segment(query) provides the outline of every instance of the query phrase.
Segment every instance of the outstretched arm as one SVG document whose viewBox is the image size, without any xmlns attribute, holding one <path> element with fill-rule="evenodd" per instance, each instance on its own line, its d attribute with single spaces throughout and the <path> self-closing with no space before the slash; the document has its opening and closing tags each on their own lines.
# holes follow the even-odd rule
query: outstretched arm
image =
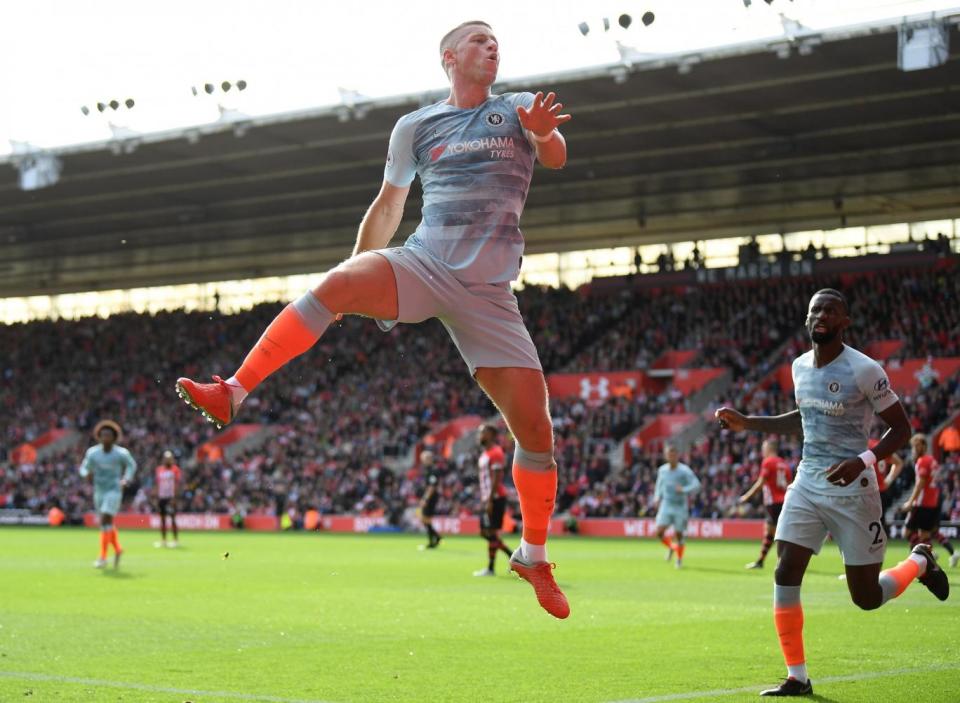
<svg viewBox="0 0 960 703">
<path fill-rule="evenodd" d="M 420 504 L 421 509 L 426 505 L 433 496 L 435 492 L 435 485 L 429 485 L 424 493 L 422 498 Z"/>
<path fill-rule="evenodd" d="M 739 500 L 740 503 L 745 503 L 749 501 L 762 487 L 764 479 L 762 474 L 761 474 L 747 492 L 742 495 Z"/>
<path fill-rule="evenodd" d="M 504 471 L 502 465 L 495 465 L 490 468 L 491 490 L 489 499 L 487 504 L 485 507 L 488 513 L 492 514 L 494 501 L 500 490 L 500 487 L 502 483 Z"/>
<path fill-rule="evenodd" d="M 914 487 L 910 496 L 903 505 L 903 511 L 911 511 L 916 505 L 916 503 L 929 481 L 926 477 L 917 476 Z"/>
<path fill-rule="evenodd" d="M 398 187 L 384 180 L 381 189 L 362 220 L 353 252 L 354 256 L 365 251 L 385 248 L 398 228 L 402 218 L 405 204 L 409 191 L 409 187 Z"/>
<path fill-rule="evenodd" d="M 722 407 L 715 412 L 715 416 L 723 427 L 736 431 L 757 431 L 771 434 L 802 435 L 802 424 L 799 410 L 775 416 L 746 416 L 731 408 Z"/>
<path fill-rule="evenodd" d="M 529 109 L 518 105 L 517 112 L 521 124 L 531 136 L 536 150 L 538 161 L 544 166 L 551 169 L 559 169 L 565 165 L 567 154 L 565 140 L 557 129 L 559 125 L 571 120 L 570 114 L 558 114 L 563 104 L 555 102 L 555 93 L 551 92 L 544 97 L 542 92 L 537 92 Z"/>
<path fill-rule="evenodd" d="M 136 462 L 132 455 L 128 452 L 126 456 L 126 466 L 121 482 L 125 487 L 133 478 L 137 468 Z"/>
<path fill-rule="evenodd" d="M 902 471 L 905 463 L 895 451 L 894 453 L 887 457 L 886 461 L 891 467 L 885 475 L 885 479 L 888 486 L 891 486 L 897 479 Z"/>
<path fill-rule="evenodd" d="M 86 478 L 91 475 L 90 466 L 90 452 L 88 449 L 79 467 L 79 475 L 84 478 Z"/>
</svg>

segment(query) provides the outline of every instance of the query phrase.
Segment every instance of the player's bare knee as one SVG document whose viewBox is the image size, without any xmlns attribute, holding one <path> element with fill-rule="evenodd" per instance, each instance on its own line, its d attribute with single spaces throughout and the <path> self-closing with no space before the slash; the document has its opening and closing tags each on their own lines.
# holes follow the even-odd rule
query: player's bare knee
<svg viewBox="0 0 960 703">
<path fill-rule="evenodd" d="M 517 428 L 516 435 L 522 446 L 526 449 L 533 452 L 553 452 L 553 427 L 549 416 L 542 417 L 538 416 L 524 419 Z"/>
<path fill-rule="evenodd" d="M 334 313 L 341 313 L 349 310 L 356 287 L 353 281 L 353 274 L 341 263 L 325 275 L 324 280 L 313 289 L 313 293 L 327 309 Z"/>
<path fill-rule="evenodd" d="M 854 604 L 862 610 L 868 611 L 878 609 L 882 604 L 882 593 L 878 586 L 877 593 L 852 593 L 851 598 Z"/>
<path fill-rule="evenodd" d="M 782 586 L 797 586 L 801 585 L 803 574 L 803 570 L 798 569 L 792 565 L 786 564 L 781 560 L 777 566 L 774 575 L 776 584 Z"/>
</svg>

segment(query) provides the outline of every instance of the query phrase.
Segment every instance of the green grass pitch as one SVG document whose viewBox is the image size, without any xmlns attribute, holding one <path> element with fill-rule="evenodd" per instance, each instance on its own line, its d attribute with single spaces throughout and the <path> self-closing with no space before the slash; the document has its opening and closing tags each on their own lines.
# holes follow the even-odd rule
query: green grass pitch
<svg viewBox="0 0 960 703">
<path fill-rule="evenodd" d="M 126 553 L 119 572 L 93 570 L 99 534 L 95 531 L 0 528 L 0 701 L 167 701 L 179 703 L 411 701 L 514 701 L 587 702 L 680 700 L 754 701 L 761 686 L 775 683 L 784 670 L 771 619 L 772 564 L 762 572 L 744 572 L 743 565 L 756 556 L 757 543 L 690 543 L 684 570 L 676 571 L 663 560 L 664 549 L 656 542 L 565 538 L 551 541 L 551 556 L 573 610 L 568 621 L 556 621 L 539 608 L 529 586 L 507 574 L 501 555 L 497 578 L 474 578 L 470 572 L 485 565 L 486 548 L 480 538 L 447 538 L 437 551 L 417 551 L 422 538 L 411 536 L 221 533 L 185 533 L 180 550 L 154 549 L 155 533 L 127 531 L 120 534 Z M 850 603 L 834 546 L 814 560 L 803 589 L 808 661 L 818 701 L 960 702 L 960 590 L 942 604 L 918 584 L 877 612 L 861 612 Z M 903 558 L 905 543 L 892 544 L 887 563 Z"/>
</svg>

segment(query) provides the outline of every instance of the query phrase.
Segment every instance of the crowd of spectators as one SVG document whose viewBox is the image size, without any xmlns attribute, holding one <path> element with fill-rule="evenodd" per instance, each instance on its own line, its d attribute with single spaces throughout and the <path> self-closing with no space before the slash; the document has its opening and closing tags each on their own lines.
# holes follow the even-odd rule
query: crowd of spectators
<svg viewBox="0 0 960 703">
<path fill-rule="evenodd" d="M 754 432 L 734 432 L 721 428 L 716 422 L 708 422 L 701 436 L 681 457 L 701 479 L 702 489 L 691 499 L 691 514 L 698 517 L 716 518 L 731 517 L 762 517 L 764 513 L 758 501 L 743 506 L 737 501 L 756 479 L 760 469 L 762 435 Z M 653 495 L 657 468 L 664 461 L 659 445 L 646 451 L 633 451 L 633 461 L 616 475 L 580 473 L 561 486 L 560 507 L 579 517 L 625 517 L 652 516 L 655 512 Z M 915 432 L 927 432 L 937 423 L 960 410 L 960 374 L 941 384 L 937 383 L 902 398 Z M 705 414 L 710 415 L 715 407 L 726 405 L 757 414 L 780 414 L 795 409 L 791 393 L 785 393 L 775 386 L 756 392 L 750 400 L 741 394 L 719 399 Z M 941 479 L 944 490 L 944 513 L 960 520 L 960 450 L 943 452 L 941 463 Z M 782 437 L 779 441 L 779 453 L 795 469 L 800 460 L 801 442 L 796 438 Z M 910 451 L 908 446 L 898 453 L 907 462 L 907 469 L 891 490 L 895 496 L 912 487 L 913 475 Z M 875 437 L 886 429 L 879 419 L 872 430 Z"/>
<path fill-rule="evenodd" d="M 125 428 L 125 442 L 140 462 L 139 483 L 127 497 L 129 510 L 151 510 L 151 470 L 164 450 L 173 450 L 186 470 L 181 510 L 239 515 L 285 511 L 385 515 L 396 521 L 411 511 L 423 489 L 424 475 L 408 465 L 414 450 L 436 424 L 469 413 L 489 418 L 495 410 L 473 381 L 441 325 L 435 321 L 382 333 L 368 320 L 350 317 L 339 323 L 310 352 L 288 365 L 247 399 L 240 420 L 270 425 L 268 440 L 222 460 L 194 461 L 197 449 L 216 432 L 171 393 L 176 377 L 231 371 L 280 306 L 263 305 L 238 315 L 177 312 L 16 325 L 4 328 L 0 373 L 0 506 L 41 510 L 56 501 L 69 515 L 77 515 L 90 505 L 90 486 L 79 479 L 75 469 L 87 443 L 63 449 L 35 464 L 13 465 L 8 451 L 52 428 L 77 429 L 83 438 L 100 417 L 114 418 Z M 802 309 L 812 289 L 841 287 L 851 302 L 850 344 L 858 347 L 873 339 L 902 339 L 901 357 L 960 355 L 960 306 L 941 303 L 960 300 L 960 281 L 947 270 L 923 269 L 849 278 L 812 278 L 720 284 L 665 290 L 630 288 L 601 295 L 582 290 L 526 288 L 517 295 L 546 371 L 645 370 L 666 349 L 697 349 L 692 365 L 730 368 L 733 383 L 717 401 L 763 415 L 791 409 L 792 397 L 773 384 L 759 385 L 778 364 L 807 348 Z M 616 471 L 618 443 L 659 413 L 685 410 L 685 400 L 674 393 L 648 394 L 641 391 L 593 406 L 575 398 L 551 400 L 560 483 L 559 510 L 578 516 L 649 516 L 660 445 L 633 452 L 631 463 Z M 757 515 L 736 502 L 757 473 L 761 436 L 731 433 L 710 423 L 685 458 L 705 483 L 692 508 L 697 516 Z M 477 508 L 475 450 L 440 457 L 440 514 L 467 514 Z M 934 381 L 906 399 L 915 429 L 928 429 L 960 406 L 956 378 L 939 385 Z M 954 509 L 960 512 L 960 482 L 955 454 L 945 462 Z M 786 442 L 781 450 L 794 464 L 799 457 L 799 444 Z"/>
</svg>

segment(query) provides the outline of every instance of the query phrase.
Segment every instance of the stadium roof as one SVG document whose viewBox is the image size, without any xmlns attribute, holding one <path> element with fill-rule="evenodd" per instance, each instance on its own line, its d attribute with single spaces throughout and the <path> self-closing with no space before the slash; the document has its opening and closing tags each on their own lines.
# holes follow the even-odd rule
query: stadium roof
<svg viewBox="0 0 960 703">
<path fill-rule="evenodd" d="M 907 72 L 898 69 L 897 23 L 881 23 L 815 33 L 799 30 L 790 38 L 650 59 L 498 85 L 496 91 L 554 89 L 575 118 L 564 129 L 570 149 L 567 167 L 557 173 L 538 168 L 522 224 L 530 253 L 817 229 L 858 225 L 957 217 L 960 209 L 960 72 L 955 55 L 937 68 Z M 108 143 L 52 150 L 64 163 L 58 184 L 26 193 L 18 188 L 15 156 L 0 162 L 0 297 L 232 279 L 324 270 L 350 253 L 359 220 L 380 186 L 388 135 L 398 116 L 444 96 L 431 93 L 206 126 Z M 415 228 L 421 203 L 415 186 L 396 242 Z M 952 28 L 960 14 L 940 15 Z"/>
</svg>

